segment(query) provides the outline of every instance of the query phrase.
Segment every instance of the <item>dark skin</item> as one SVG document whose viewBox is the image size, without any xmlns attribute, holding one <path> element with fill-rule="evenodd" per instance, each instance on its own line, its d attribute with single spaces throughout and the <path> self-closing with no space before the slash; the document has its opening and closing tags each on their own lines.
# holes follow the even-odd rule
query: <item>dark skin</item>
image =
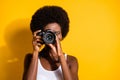
<svg viewBox="0 0 120 80">
<path fill-rule="evenodd" d="M 76 58 L 72 56 L 68 55 L 67 56 L 67 60 L 66 60 L 63 52 L 61 46 L 60 41 L 62 40 L 62 36 L 61 29 L 60 25 L 56 23 L 51 23 L 47 25 L 44 28 L 44 30 L 50 30 L 56 34 L 56 40 L 55 44 L 47 44 L 44 49 L 40 52 L 39 53 L 39 48 L 40 48 L 42 44 L 37 42 L 41 42 L 41 37 L 36 35 L 37 33 L 41 31 L 42 30 L 39 30 L 33 33 L 33 42 L 32 40 L 33 48 L 33 54 L 28 54 L 25 59 L 25 63 L 24 70 L 23 80 L 36 80 L 37 71 L 38 65 L 38 60 L 39 58 L 44 69 L 51 71 L 55 70 L 61 65 L 62 70 L 63 74 L 64 80 L 78 80 L 78 63 Z"/>
</svg>

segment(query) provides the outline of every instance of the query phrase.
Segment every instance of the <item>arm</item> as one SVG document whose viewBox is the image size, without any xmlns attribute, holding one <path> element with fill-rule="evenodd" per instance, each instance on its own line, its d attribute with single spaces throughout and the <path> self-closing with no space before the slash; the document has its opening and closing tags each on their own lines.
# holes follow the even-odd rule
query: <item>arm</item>
<svg viewBox="0 0 120 80">
<path fill-rule="evenodd" d="M 71 77 L 70 71 L 68 67 L 67 63 L 64 56 L 63 55 L 59 57 L 62 69 L 64 80 L 72 80 L 72 75 Z"/>
<path fill-rule="evenodd" d="M 28 54 L 25 56 L 24 63 L 24 68 L 23 79 L 21 80 L 26 80 L 26 74 L 30 65 L 31 60 L 32 56 L 32 54 Z"/>
<path fill-rule="evenodd" d="M 39 48 L 41 45 L 41 44 L 37 42 L 39 41 L 40 43 L 40 36 L 36 36 L 36 33 L 40 32 L 40 30 L 35 32 L 34 32 L 32 44 L 33 44 L 33 53 L 30 58 L 28 57 L 27 56 L 24 64 L 24 65 L 28 64 L 30 65 L 25 66 L 25 72 L 24 70 L 23 80 L 36 80 L 37 71 L 38 65 L 38 60 Z"/>
<path fill-rule="evenodd" d="M 78 70 L 78 66 L 77 59 L 76 58 L 70 57 L 70 60 L 69 58 L 67 62 L 66 60 L 62 50 L 60 42 L 57 36 L 56 37 L 56 46 L 55 46 L 51 44 L 49 46 L 53 49 L 54 53 L 55 56 L 57 54 L 58 57 L 62 68 L 63 76 L 64 80 L 78 80 L 78 75 L 77 74 Z M 73 59 L 72 60 L 72 58 L 73 58 Z"/>
<path fill-rule="evenodd" d="M 64 56 L 62 56 L 60 57 L 60 61 L 62 68 L 64 79 L 65 80 L 78 80 L 78 63 L 76 58 L 72 56 L 69 56 L 68 54 L 67 61 L 65 60 Z"/>
<path fill-rule="evenodd" d="M 29 66 L 27 66 L 28 69 L 27 70 L 26 69 L 24 74 L 23 80 L 36 80 L 36 75 L 37 75 L 38 57 L 35 55 L 36 53 L 34 52 L 30 60 L 29 60 L 30 62 L 29 62 Z M 28 64 L 28 63 L 25 63 Z M 25 67 L 26 67 L 26 66 Z"/>
<path fill-rule="evenodd" d="M 23 80 L 36 80 L 37 68 L 37 64 L 38 58 L 34 55 L 35 53 L 31 54 L 26 55 L 24 65 L 24 69 Z"/>
<path fill-rule="evenodd" d="M 69 56 L 68 54 L 67 58 L 67 62 L 70 70 L 71 76 L 72 74 L 72 79 L 75 80 L 79 80 L 78 75 L 78 62 L 76 58 L 72 56 Z"/>
</svg>

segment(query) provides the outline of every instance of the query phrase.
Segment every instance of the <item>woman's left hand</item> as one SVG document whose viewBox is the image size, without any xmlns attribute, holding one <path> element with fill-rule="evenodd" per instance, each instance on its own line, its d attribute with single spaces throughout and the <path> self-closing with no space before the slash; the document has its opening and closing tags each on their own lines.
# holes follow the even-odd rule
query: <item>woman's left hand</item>
<svg viewBox="0 0 120 80">
<path fill-rule="evenodd" d="M 56 35 L 56 40 L 55 44 L 48 44 L 52 50 L 52 52 L 51 53 L 54 58 L 57 58 L 61 56 L 62 54 L 63 56 L 63 51 L 62 50 L 60 41 L 58 37 Z"/>
</svg>

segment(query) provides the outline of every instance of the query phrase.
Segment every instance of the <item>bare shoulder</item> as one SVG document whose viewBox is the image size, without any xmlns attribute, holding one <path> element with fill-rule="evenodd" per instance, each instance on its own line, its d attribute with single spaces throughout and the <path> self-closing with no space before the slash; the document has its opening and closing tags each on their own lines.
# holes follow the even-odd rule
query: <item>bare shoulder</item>
<svg viewBox="0 0 120 80">
<path fill-rule="evenodd" d="M 29 53 L 25 55 L 24 64 L 24 69 L 23 76 L 23 80 L 25 80 L 26 75 L 28 71 L 29 66 L 31 61 L 32 55 L 33 54 Z"/>
<path fill-rule="evenodd" d="M 28 60 L 26 61 L 30 61 L 32 57 L 32 55 L 33 54 L 29 53 L 25 55 L 25 61 Z"/>
<path fill-rule="evenodd" d="M 73 80 L 79 80 L 78 75 L 78 61 L 76 57 L 69 55 L 67 57 L 67 63 L 71 73 Z"/>
<path fill-rule="evenodd" d="M 74 67 L 78 68 L 78 61 L 76 57 L 69 55 L 67 55 L 67 63 L 69 67 L 75 66 Z"/>
<path fill-rule="evenodd" d="M 33 54 L 29 53 L 25 55 L 24 64 L 24 68 L 28 68 L 29 66 L 31 61 L 32 55 Z"/>
</svg>

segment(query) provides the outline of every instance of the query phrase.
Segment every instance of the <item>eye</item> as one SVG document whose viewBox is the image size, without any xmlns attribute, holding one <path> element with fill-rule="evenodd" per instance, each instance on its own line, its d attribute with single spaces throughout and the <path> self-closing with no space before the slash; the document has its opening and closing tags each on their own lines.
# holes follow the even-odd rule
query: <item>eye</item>
<svg viewBox="0 0 120 80">
<path fill-rule="evenodd" d="M 60 33 L 60 31 L 53 32 L 57 35 L 61 34 Z"/>
</svg>

